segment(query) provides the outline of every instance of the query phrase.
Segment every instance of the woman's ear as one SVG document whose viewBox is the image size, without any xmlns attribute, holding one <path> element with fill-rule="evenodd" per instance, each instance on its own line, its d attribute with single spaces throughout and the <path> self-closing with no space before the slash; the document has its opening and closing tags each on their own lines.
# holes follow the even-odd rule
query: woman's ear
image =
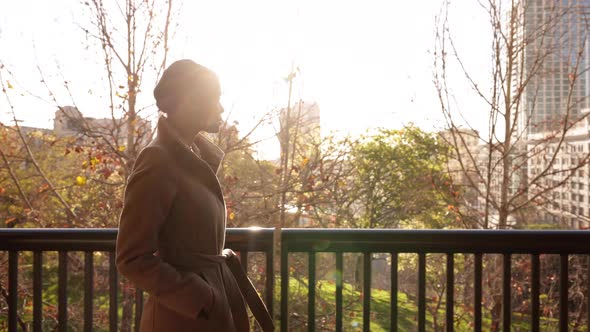
<svg viewBox="0 0 590 332">
<path fill-rule="evenodd" d="M 186 114 L 192 112 L 188 112 L 191 108 L 195 107 L 191 97 L 185 94 L 181 94 L 177 97 L 177 101 L 176 106 L 177 108 L 174 113 L 182 113 Z"/>
</svg>

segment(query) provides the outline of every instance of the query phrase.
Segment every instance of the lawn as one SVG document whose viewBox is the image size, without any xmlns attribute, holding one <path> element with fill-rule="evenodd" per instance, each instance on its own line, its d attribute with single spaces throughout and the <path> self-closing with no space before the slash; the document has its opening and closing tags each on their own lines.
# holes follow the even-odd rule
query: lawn
<svg viewBox="0 0 590 332">
<path fill-rule="evenodd" d="M 335 307 L 335 281 L 321 280 L 316 282 L 316 331 L 335 331 Z M 290 281 L 289 294 L 289 331 L 307 331 L 307 279 L 303 278 L 297 279 L 292 277 Z M 362 308 L 363 302 L 362 291 L 354 289 L 350 283 L 343 283 L 343 331 L 362 331 L 363 325 L 363 317 Z M 371 331 L 389 331 L 390 319 L 390 290 L 371 289 Z M 417 331 L 417 305 L 414 296 L 398 291 L 398 332 Z M 454 309 L 455 319 L 454 326 L 456 331 L 473 331 L 473 316 L 470 310 L 456 304 Z M 531 331 L 530 316 L 517 313 L 513 313 L 511 331 Z M 546 331 L 558 331 L 557 320 L 541 317 L 541 330 Z M 440 331 L 444 331 L 445 309 L 445 304 L 443 301 L 438 312 L 438 323 Z M 490 313 L 484 310 L 482 325 L 483 330 L 490 330 L 491 318 Z M 426 318 L 426 330 L 435 332 L 432 315 L 427 309 Z M 434 304 L 427 300 L 427 306 Z M 277 285 L 281 284 L 279 279 Z M 577 331 L 588 331 L 583 329 Z"/>
</svg>

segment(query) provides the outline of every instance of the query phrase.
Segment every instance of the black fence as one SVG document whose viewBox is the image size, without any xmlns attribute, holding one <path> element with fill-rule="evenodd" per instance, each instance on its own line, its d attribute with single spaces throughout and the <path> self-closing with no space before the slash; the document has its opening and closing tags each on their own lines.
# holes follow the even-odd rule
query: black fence
<svg viewBox="0 0 590 332">
<path fill-rule="evenodd" d="M 18 253 L 22 251 L 33 251 L 33 331 L 42 331 L 42 274 L 43 252 L 48 251 L 58 251 L 58 331 L 67 331 L 68 320 L 67 311 L 67 294 L 68 290 L 67 279 L 67 252 L 84 252 L 84 331 L 92 331 L 93 316 L 94 280 L 93 262 L 94 252 L 109 252 L 109 331 L 118 331 L 118 274 L 116 269 L 114 252 L 117 233 L 117 229 L 75 229 L 0 229 L 0 251 L 8 251 L 8 305 L 9 309 L 8 322 L 8 331 L 22 330 L 18 328 L 17 313 Z M 226 239 L 226 247 L 232 248 L 240 255 L 242 263 L 247 270 L 249 252 L 264 252 L 266 257 L 266 272 L 265 301 L 272 309 L 273 299 L 272 283 L 273 279 L 273 259 L 272 251 L 273 229 L 229 229 Z M 143 303 L 143 291 L 137 288 L 135 296 L 135 330 L 138 331 Z"/>
<path fill-rule="evenodd" d="M 455 254 L 473 254 L 473 331 L 482 331 L 482 276 L 483 256 L 487 254 L 502 254 L 502 327 L 504 331 L 511 331 L 511 256 L 523 254 L 530 256 L 531 331 L 540 331 L 540 254 L 559 254 L 559 304 L 558 331 L 568 331 L 568 256 L 582 255 L 590 262 L 590 231 L 562 231 L 410 230 L 308 229 L 283 229 L 281 233 L 280 296 L 280 314 L 276 315 L 281 331 L 289 331 L 289 254 L 303 253 L 308 255 L 307 296 L 307 331 L 314 331 L 316 326 L 316 258 L 318 253 L 334 254 L 336 270 L 341 277 L 344 269 L 342 256 L 346 253 L 359 253 L 363 255 L 362 318 L 364 331 L 371 331 L 371 254 L 384 253 L 390 255 L 390 305 L 389 330 L 398 331 L 398 258 L 400 254 L 409 253 L 417 254 L 417 316 L 418 331 L 426 331 L 426 268 L 429 254 L 442 254 L 446 256 L 446 289 L 453 290 L 455 279 L 454 271 Z M 67 331 L 67 252 L 84 252 L 84 331 L 92 331 L 93 271 L 93 253 L 97 251 L 109 252 L 109 330 L 117 331 L 117 307 L 118 275 L 116 270 L 114 252 L 116 229 L 0 229 L 0 251 L 8 251 L 8 281 L 9 331 L 18 331 L 17 310 L 18 255 L 22 251 L 33 251 L 33 331 L 41 331 L 42 307 L 43 251 L 58 251 L 58 331 Z M 242 263 L 247 270 L 249 252 L 265 252 L 265 278 L 264 297 L 269 309 L 273 308 L 274 291 L 273 256 L 273 229 L 228 229 L 226 246 L 241 254 Z M 335 331 L 343 331 L 343 277 L 335 279 Z M 454 291 L 447 291 L 445 302 L 446 331 L 454 331 Z M 139 327 L 143 297 L 141 290 L 137 290 L 135 297 L 135 329 Z M 585 304 L 587 317 L 590 317 L 590 271 L 586 271 Z M 586 319 L 586 329 L 590 331 L 590 319 Z"/>
</svg>

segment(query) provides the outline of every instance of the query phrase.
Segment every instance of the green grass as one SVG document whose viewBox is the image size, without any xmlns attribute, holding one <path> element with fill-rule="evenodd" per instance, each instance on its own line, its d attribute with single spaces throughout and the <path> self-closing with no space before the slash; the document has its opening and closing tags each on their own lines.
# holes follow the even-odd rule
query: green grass
<svg viewBox="0 0 590 332">
<path fill-rule="evenodd" d="M 334 281 L 321 280 L 316 282 L 316 296 L 315 301 L 316 331 L 335 331 L 335 293 L 336 289 Z M 291 276 L 289 284 L 289 331 L 307 331 L 307 278 L 296 279 Z M 362 308 L 363 304 L 362 291 L 354 290 L 351 284 L 343 283 L 343 330 L 348 331 L 362 331 L 363 325 L 363 315 Z M 390 321 L 390 292 L 387 290 L 371 289 L 371 331 L 389 331 Z M 414 297 L 398 291 L 398 332 L 417 331 L 417 304 Z M 454 309 L 455 321 L 454 326 L 456 331 L 473 331 L 473 315 L 463 306 L 456 304 Z M 513 313 L 512 317 L 511 331 L 531 331 L 530 316 L 525 314 Z M 541 329 L 545 331 L 557 331 L 557 320 L 541 316 Z M 445 304 L 443 301 L 437 313 L 439 330 L 443 330 L 445 318 Z M 482 320 L 483 330 L 490 330 L 491 322 L 491 314 L 484 309 Z M 432 314 L 427 309 L 426 318 L 426 330 L 434 331 Z M 427 306 L 435 305 L 431 301 L 427 301 Z M 582 328 L 577 331 L 587 331 Z M 280 285 L 279 279 L 276 285 Z M 277 290 L 277 295 L 281 293 Z"/>
<path fill-rule="evenodd" d="M 316 331 L 333 331 L 335 327 L 335 297 L 336 287 L 334 282 L 322 280 L 316 283 Z M 291 331 L 307 331 L 307 280 L 291 278 L 289 288 L 289 324 Z M 363 304 L 362 291 L 354 290 L 351 284 L 343 283 L 343 328 L 347 331 L 362 331 L 363 323 Z M 389 331 L 390 317 L 390 291 L 373 289 L 371 293 L 371 331 Z M 406 294 L 399 292 L 398 297 L 398 323 L 399 331 L 414 331 L 417 326 L 417 306 Z M 432 324 L 432 317 L 427 316 L 427 324 Z"/>
</svg>

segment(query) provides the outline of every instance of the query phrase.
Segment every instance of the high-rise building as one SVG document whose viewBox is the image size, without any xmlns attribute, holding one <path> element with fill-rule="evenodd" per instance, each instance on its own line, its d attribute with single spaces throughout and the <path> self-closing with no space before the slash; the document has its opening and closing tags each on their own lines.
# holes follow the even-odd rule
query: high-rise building
<svg viewBox="0 0 590 332">
<path fill-rule="evenodd" d="M 320 117 L 320 109 L 318 104 L 314 102 L 305 102 L 301 100 L 292 105 L 290 109 L 284 108 L 280 110 L 279 120 L 280 120 L 280 135 L 279 140 L 281 144 L 281 152 L 284 152 L 287 144 L 291 145 L 295 143 L 299 147 L 306 145 L 318 144 L 321 138 Z M 290 115 L 287 117 L 287 112 Z M 287 143 L 287 138 L 289 142 Z"/>
<path fill-rule="evenodd" d="M 514 45 L 513 60 L 517 65 L 512 70 L 513 96 L 517 95 L 522 86 L 523 95 L 519 100 L 520 115 L 518 126 L 527 135 L 544 133 L 555 130 L 562 126 L 568 114 L 567 122 L 572 122 L 580 118 L 580 110 L 588 107 L 588 99 L 590 91 L 590 0 L 522 0 L 519 14 L 515 22 L 510 22 L 518 31 L 518 42 Z"/>
</svg>

